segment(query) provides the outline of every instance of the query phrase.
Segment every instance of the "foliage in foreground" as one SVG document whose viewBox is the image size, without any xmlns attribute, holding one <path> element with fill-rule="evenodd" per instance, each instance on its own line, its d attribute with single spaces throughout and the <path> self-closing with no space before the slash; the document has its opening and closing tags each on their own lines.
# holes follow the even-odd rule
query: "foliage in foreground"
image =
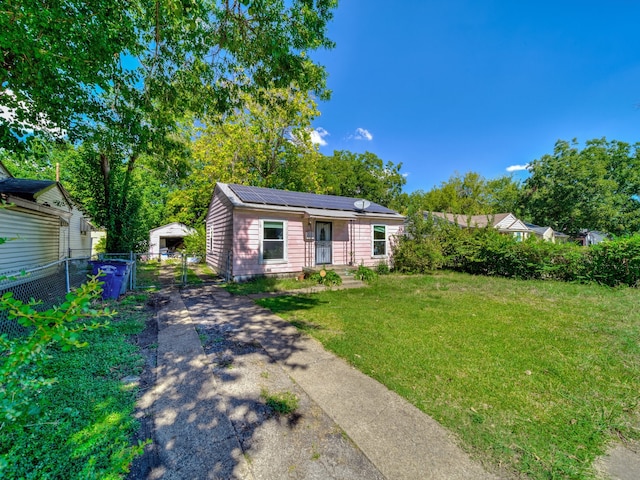
<svg viewBox="0 0 640 480">
<path fill-rule="evenodd" d="M 135 456 L 141 453 L 142 445 L 130 446 L 131 437 L 137 426 L 133 416 L 136 392 L 133 386 L 123 384 L 122 378 L 140 373 L 143 363 L 135 346 L 127 342 L 127 337 L 143 330 L 147 314 L 142 311 L 147 295 L 137 295 L 124 299 L 118 306 L 119 314 L 110 322 L 110 328 L 79 332 L 76 341 L 88 344 L 84 348 L 65 350 L 60 346 L 53 346 L 34 372 L 45 378 L 56 378 L 57 381 L 38 391 L 37 408 L 13 421 L 6 421 L 0 425 L 0 475 L 4 478 L 59 478 L 80 479 L 93 478 L 110 479 L 123 478 Z"/>
<path fill-rule="evenodd" d="M 270 298 L 258 301 L 322 342 L 329 349 L 402 396 L 458 435 L 468 450 L 494 466 L 520 472 L 536 479 L 594 477 L 593 460 L 604 452 L 609 441 L 623 438 L 640 440 L 640 343 L 640 315 L 636 290 L 570 283 L 500 279 L 446 272 L 423 276 L 383 276 L 368 289 L 330 291 L 308 296 Z"/>
<path fill-rule="evenodd" d="M 67 294 L 64 302 L 59 306 L 41 312 L 36 309 L 40 302 L 33 300 L 27 303 L 14 299 L 12 292 L 7 292 L 0 297 L 0 311 L 7 310 L 9 321 L 15 321 L 28 332 L 24 337 L 10 337 L 6 334 L 0 335 L 0 377 L 2 381 L 0 387 L 0 421 L 14 421 L 28 412 L 34 414 L 38 412 L 37 395 L 43 389 L 52 385 L 57 379 L 42 377 L 41 370 L 49 355 L 49 349 L 55 346 L 66 352 L 74 348 L 84 348 L 88 344 L 80 340 L 80 333 L 106 327 L 108 323 L 99 323 L 97 319 L 110 316 L 108 309 L 96 309 L 93 304 L 102 291 L 98 279 L 95 277 L 75 291 Z"/>
<path fill-rule="evenodd" d="M 543 241 L 533 237 L 521 242 L 510 236 L 501 234 L 493 228 L 480 228 L 464 229 L 454 225 L 423 219 L 419 213 L 413 216 L 407 228 L 407 235 L 398 239 L 394 253 L 394 268 L 401 273 L 426 273 L 442 268 L 473 274 L 525 279 L 538 279 L 585 282 L 595 282 L 609 286 L 625 285 L 636 286 L 640 284 L 640 234 L 607 241 L 585 248 L 571 243 L 559 244 Z"/>
</svg>

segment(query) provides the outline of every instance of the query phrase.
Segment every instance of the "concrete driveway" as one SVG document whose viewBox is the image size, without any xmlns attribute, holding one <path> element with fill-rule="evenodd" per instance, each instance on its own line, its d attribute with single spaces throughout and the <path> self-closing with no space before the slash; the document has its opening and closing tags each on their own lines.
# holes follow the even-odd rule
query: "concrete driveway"
<svg viewBox="0 0 640 480">
<path fill-rule="evenodd" d="M 139 409 L 153 416 L 157 463 L 139 477 L 151 479 L 459 479 L 490 479 L 498 477 L 488 472 L 458 447 L 455 438 L 436 422 L 394 393 L 325 350 L 318 342 L 298 332 L 294 327 L 246 298 L 232 296 L 214 285 L 182 290 L 167 290 L 168 300 L 158 314 L 157 384 L 140 398 Z M 295 411 L 279 415 L 265 400 L 278 394 L 299 400 Z"/>
</svg>

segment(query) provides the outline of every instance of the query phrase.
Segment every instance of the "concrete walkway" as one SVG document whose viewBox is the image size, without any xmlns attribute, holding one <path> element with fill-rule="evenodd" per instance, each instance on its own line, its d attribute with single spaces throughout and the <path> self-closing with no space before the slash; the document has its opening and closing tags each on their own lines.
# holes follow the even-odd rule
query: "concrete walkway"
<svg viewBox="0 0 640 480">
<path fill-rule="evenodd" d="M 170 300 L 159 314 L 157 386 L 140 399 L 140 408 L 153 412 L 160 465 L 148 474 L 150 479 L 278 479 L 282 478 L 353 479 L 484 479 L 496 478 L 470 459 L 456 444 L 450 433 L 429 417 L 383 386 L 323 349 L 318 342 L 301 334 L 291 325 L 245 298 L 232 296 L 215 285 L 169 292 Z M 298 397 L 298 406 L 292 414 L 278 415 L 264 403 L 269 396 L 278 393 Z"/>
</svg>

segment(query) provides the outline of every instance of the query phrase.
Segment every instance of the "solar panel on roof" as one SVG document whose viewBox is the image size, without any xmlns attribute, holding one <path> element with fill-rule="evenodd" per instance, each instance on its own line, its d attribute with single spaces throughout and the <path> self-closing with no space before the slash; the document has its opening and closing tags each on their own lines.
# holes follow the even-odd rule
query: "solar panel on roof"
<svg viewBox="0 0 640 480">
<path fill-rule="evenodd" d="M 306 193 L 256 187 L 233 184 L 229 186 L 234 193 L 239 197 L 242 202 L 249 203 L 307 208 L 315 208 L 336 210 L 353 211 L 357 210 L 354 203 L 357 199 L 346 197 Z M 364 211 L 374 213 L 395 213 L 394 211 L 372 202 Z"/>
</svg>

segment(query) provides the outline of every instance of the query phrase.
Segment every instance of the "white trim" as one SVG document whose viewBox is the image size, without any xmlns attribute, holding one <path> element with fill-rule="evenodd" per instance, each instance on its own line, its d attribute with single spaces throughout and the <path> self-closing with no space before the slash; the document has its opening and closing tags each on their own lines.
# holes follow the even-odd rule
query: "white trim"
<svg viewBox="0 0 640 480">
<path fill-rule="evenodd" d="M 371 254 L 372 258 L 387 258 L 389 251 L 389 240 L 388 225 L 384 224 L 371 224 Z M 379 239 L 377 241 L 375 238 L 375 227 L 382 227 L 386 230 L 384 231 L 385 239 L 384 237 L 385 253 L 382 255 L 375 255 L 375 242 L 379 242 L 383 241 Z"/>
<path fill-rule="evenodd" d="M 72 217 L 72 213 L 68 211 L 64 211 L 57 208 L 47 206 L 37 203 L 22 199 L 21 197 L 17 197 L 9 194 L 6 200 L 6 207 L 10 208 L 14 206 L 55 216 L 68 220 Z"/>
<path fill-rule="evenodd" d="M 259 264 L 275 264 L 288 263 L 288 221 L 284 219 L 273 219 L 268 218 L 264 219 L 259 219 Z M 275 259 L 263 259 L 264 251 L 263 253 L 264 237 L 264 226 L 265 222 L 273 222 L 282 223 L 283 229 L 283 258 Z M 270 242 L 274 240 L 266 240 Z"/>
</svg>

